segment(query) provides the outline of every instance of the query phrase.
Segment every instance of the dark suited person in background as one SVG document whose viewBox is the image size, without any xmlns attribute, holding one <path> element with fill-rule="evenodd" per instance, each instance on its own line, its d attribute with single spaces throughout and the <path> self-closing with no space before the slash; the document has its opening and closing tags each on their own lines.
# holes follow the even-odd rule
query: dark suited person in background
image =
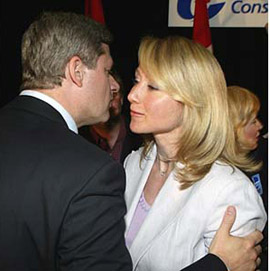
<svg viewBox="0 0 270 271">
<path fill-rule="evenodd" d="M 44 271 L 65 270 L 82 271 L 86 270 L 99 271 L 132 270 L 130 255 L 125 247 L 124 236 L 125 227 L 123 218 L 126 212 L 126 208 L 123 196 L 125 187 L 124 170 L 120 164 L 111 159 L 109 155 L 77 134 L 78 127 L 108 121 L 113 81 L 110 72 L 113 62 L 109 52 L 110 34 L 104 27 L 84 16 L 71 13 L 45 13 L 28 28 L 23 37 L 22 44 L 22 93 L 0 111 L 0 271 L 25 271 L 33 270 Z M 237 267 L 234 271 L 251 270 L 260 252 L 260 246 L 255 246 L 262 238 L 261 232 L 255 232 L 245 238 L 239 238 L 228 235 L 235 218 L 234 212 L 225 214 L 225 219 L 212 244 L 211 253 L 218 255 L 203 259 L 189 270 L 211 270 L 211 262 L 223 261 Z M 226 270 L 224 264 L 218 269 L 215 264 L 215 271 Z"/>
<path fill-rule="evenodd" d="M 84 126 L 79 129 L 79 133 L 84 137 L 90 142 L 97 145 L 102 149 L 107 152 L 117 161 L 121 162 L 122 164 L 125 158 L 132 150 L 136 150 L 141 146 L 142 142 L 142 138 L 140 135 L 132 133 L 129 127 L 129 121 L 127 118 L 127 116 L 122 113 L 122 109 L 124 96 L 124 90 L 123 83 L 120 77 L 114 69 L 110 72 L 114 80 L 112 83 L 112 87 L 113 97 L 111 104 L 110 111 L 110 117 L 108 121 L 88 126 Z"/>
</svg>

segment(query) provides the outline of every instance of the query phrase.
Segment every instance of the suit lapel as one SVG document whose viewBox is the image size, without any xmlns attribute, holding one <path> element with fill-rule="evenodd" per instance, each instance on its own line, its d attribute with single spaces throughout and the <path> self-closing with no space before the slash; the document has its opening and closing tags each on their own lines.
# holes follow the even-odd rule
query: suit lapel
<svg viewBox="0 0 270 271">
<path fill-rule="evenodd" d="M 181 216 L 181 211 L 187 201 L 187 198 L 193 189 L 193 186 L 183 191 L 179 191 L 179 184 L 174 178 L 174 174 L 172 171 L 171 173 L 160 191 L 150 211 L 133 242 L 130 248 L 130 251 L 133 259 L 134 269 L 140 260 L 143 255 L 148 251 L 153 243 L 157 237 L 169 227 L 173 222 Z M 151 159 L 151 161 L 148 161 L 145 174 L 144 174 L 141 182 L 139 185 L 132 204 L 128 219 L 128 226 L 129 226 L 138 202 L 142 192 L 148 176 L 152 167 L 154 160 Z M 155 152 L 153 155 L 155 156 Z"/>
</svg>

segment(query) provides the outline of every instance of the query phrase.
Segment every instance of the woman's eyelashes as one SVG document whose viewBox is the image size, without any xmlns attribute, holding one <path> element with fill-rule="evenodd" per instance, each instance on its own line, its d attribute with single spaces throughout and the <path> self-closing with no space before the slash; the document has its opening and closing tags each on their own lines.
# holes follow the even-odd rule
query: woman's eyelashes
<svg viewBox="0 0 270 271">
<path fill-rule="evenodd" d="M 153 84 L 147 84 L 147 87 L 151 90 L 159 90 L 159 88 Z M 135 85 L 141 82 L 136 78 L 134 78 L 133 81 L 133 85 Z"/>
<path fill-rule="evenodd" d="M 258 118 L 254 118 L 256 119 L 252 119 L 250 122 L 250 124 L 257 124 L 258 122 Z"/>
<path fill-rule="evenodd" d="M 135 78 L 133 78 L 132 81 L 133 85 L 135 85 L 139 83 L 139 81 Z"/>
<path fill-rule="evenodd" d="M 153 85 L 149 84 L 148 87 L 149 89 L 154 90 L 159 90 L 159 88 Z"/>
</svg>

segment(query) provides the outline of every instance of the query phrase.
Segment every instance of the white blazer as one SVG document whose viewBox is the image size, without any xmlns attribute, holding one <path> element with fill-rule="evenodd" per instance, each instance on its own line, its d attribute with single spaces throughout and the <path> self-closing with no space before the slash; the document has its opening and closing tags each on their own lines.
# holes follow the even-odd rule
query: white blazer
<svg viewBox="0 0 270 271">
<path fill-rule="evenodd" d="M 228 205 L 235 205 L 238 213 L 231 234 L 239 236 L 248 234 L 255 229 L 263 230 L 266 222 L 266 213 L 261 199 L 254 186 L 248 178 L 239 169 L 217 163 L 215 163 L 209 173 L 201 180 L 184 191 L 179 191 L 179 184 L 174 178 L 173 171 L 169 176 L 159 193 L 147 216 L 135 238 L 130 248 L 130 252 L 133 262 L 133 270 L 140 271 L 178 271 L 207 254 L 209 246 L 221 222 L 225 210 Z M 142 148 L 131 153 L 126 159 L 124 164 L 127 180 L 125 197 L 128 211 L 126 217 L 126 233 L 127 233 L 137 205 L 142 192 L 153 165 L 156 155 L 156 146 L 154 146 L 147 158 L 142 163 L 140 169 L 140 157 Z"/>
</svg>

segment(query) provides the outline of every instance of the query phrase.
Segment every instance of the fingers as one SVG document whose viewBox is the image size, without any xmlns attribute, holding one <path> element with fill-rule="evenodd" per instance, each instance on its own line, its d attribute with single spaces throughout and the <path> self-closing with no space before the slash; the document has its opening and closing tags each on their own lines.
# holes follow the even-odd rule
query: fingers
<svg viewBox="0 0 270 271">
<path fill-rule="evenodd" d="M 256 261 L 256 265 L 258 268 L 261 263 L 261 259 L 258 257 Z"/>
<path fill-rule="evenodd" d="M 253 232 L 245 237 L 247 239 L 251 241 L 253 245 L 259 244 L 263 239 L 263 234 L 259 231 L 257 230 Z"/>
<path fill-rule="evenodd" d="M 254 263 L 257 259 L 259 254 L 261 253 L 262 249 L 260 245 L 258 245 L 255 247 L 251 244 L 250 240 L 245 240 L 248 241 L 244 244 L 243 245 L 246 249 L 246 256 L 248 256 L 250 260 L 254 261 Z"/>
<path fill-rule="evenodd" d="M 225 233 L 223 234 L 227 233 L 229 236 L 229 234 L 234 222 L 235 222 L 236 214 L 236 210 L 234 206 L 228 206 L 225 213 L 223 217 L 223 219 L 218 231 L 220 234 Z M 251 238 L 256 238 L 252 236 Z"/>
<path fill-rule="evenodd" d="M 259 245 L 258 244 L 255 248 L 255 250 L 258 256 L 259 255 L 260 255 L 262 251 L 262 247 Z"/>
<path fill-rule="evenodd" d="M 259 269 L 257 269 L 260 265 L 261 263 L 261 259 L 258 257 L 256 261 L 256 268 L 257 266 L 256 270 L 257 271 L 262 271 Z"/>
</svg>

